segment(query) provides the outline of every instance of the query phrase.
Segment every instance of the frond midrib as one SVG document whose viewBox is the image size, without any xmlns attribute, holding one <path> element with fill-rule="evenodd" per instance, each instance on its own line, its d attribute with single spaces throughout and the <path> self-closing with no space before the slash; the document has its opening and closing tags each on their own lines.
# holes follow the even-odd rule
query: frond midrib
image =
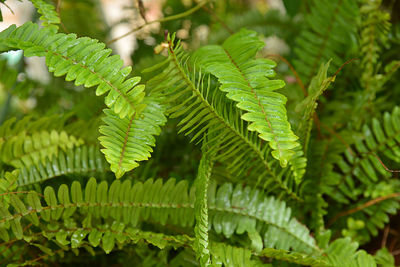
<svg viewBox="0 0 400 267">
<path fill-rule="evenodd" d="M 299 201 L 300 199 L 296 194 L 287 188 L 271 169 L 261 151 L 240 132 L 238 131 L 223 119 L 208 102 L 208 101 L 204 99 L 203 95 L 198 91 L 196 87 L 192 82 L 187 76 L 185 72 L 181 67 L 174 51 L 172 48 L 172 44 L 170 42 L 169 46 L 169 50 L 173 60 L 175 67 L 178 69 L 181 76 L 185 81 L 186 83 L 201 101 L 201 102 L 214 116 L 216 118 L 228 129 L 237 136 L 248 146 L 255 152 L 259 159 L 265 167 L 268 173 L 272 178 L 279 186 L 283 190 L 292 198 Z"/>
</svg>

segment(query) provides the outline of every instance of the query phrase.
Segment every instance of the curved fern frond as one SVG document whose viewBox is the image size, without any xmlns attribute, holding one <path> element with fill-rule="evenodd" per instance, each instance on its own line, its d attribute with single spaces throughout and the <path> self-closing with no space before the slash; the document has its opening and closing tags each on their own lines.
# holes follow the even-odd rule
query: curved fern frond
<svg viewBox="0 0 400 267">
<path fill-rule="evenodd" d="M 306 28 L 300 34 L 296 41 L 294 51 L 298 58 L 293 62 L 296 69 L 302 77 L 303 82 L 308 85 L 312 77 L 316 75 L 318 68 L 322 63 L 332 59 L 332 65 L 335 69 L 339 68 L 343 61 L 347 58 L 350 53 L 354 53 L 354 47 L 356 43 L 357 29 L 357 23 L 359 16 L 359 10 L 356 0 L 315 0 L 310 3 L 311 12 L 305 16 Z"/>
<path fill-rule="evenodd" d="M 109 187 L 105 180 L 98 184 L 95 179 L 91 178 L 86 185 L 83 193 L 79 183 L 75 180 L 69 189 L 66 185 L 61 185 L 58 190 L 57 195 L 52 187 L 46 187 L 44 191 L 45 206 L 36 192 L 31 192 L 27 195 L 25 200 L 12 193 L 11 209 L 0 206 L 0 228 L 2 232 L 10 230 L 19 239 L 23 237 L 22 223 L 32 223 L 36 225 L 42 220 L 46 222 L 70 218 L 76 212 L 96 218 L 110 218 L 128 225 L 135 227 L 142 221 L 150 221 L 157 222 L 163 225 L 167 223 L 183 227 L 192 227 L 194 223 L 194 202 L 195 196 L 194 187 L 188 192 L 188 186 L 186 181 L 181 181 L 175 185 L 175 179 L 170 179 L 163 185 L 162 181 L 149 179 L 144 183 L 139 182 L 131 186 L 130 181 L 115 180 Z M 239 184 L 234 190 L 232 184 L 226 184 L 218 188 L 214 185 L 209 189 L 208 203 L 210 216 L 209 221 L 215 231 L 229 238 L 235 232 L 239 234 L 247 233 L 256 234 L 263 237 L 264 247 L 273 247 L 287 250 L 291 248 L 295 251 L 313 254 L 319 254 L 320 250 L 316 245 L 307 228 L 291 216 L 291 209 L 284 203 L 272 197 L 264 197 L 260 191 L 248 187 L 242 188 Z M 36 215 L 40 214 L 40 218 Z"/>
<path fill-rule="evenodd" d="M 45 2 L 42 0 L 30 0 L 34 5 L 37 9 L 38 13 L 42 15 L 39 19 L 43 21 L 42 24 L 43 26 L 53 28 L 57 30 L 58 30 L 58 28 L 57 24 L 60 24 L 60 20 L 59 16 L 55 10 L 54 6 Z"/>
<path fill-rule="evenodd" d="M 20 171 L 18 181 L 18 186 L 24 186 L 37 183 L 63 175 L 66 175 L 78 173 L 81 175 L 96 172 L 105 172 L 107 169 L 105 165 L 104 159 L 98 147 L 90 146 L 83 146 L 63 151 L 59 151 L 57 155 L 54 155 L 50 158 L 46 158 L 45 162 L 40 161 L 36 164 L 32 165 L 28 167 L 24 166 Z"/>
<path fill-rule="evenodd" d="M 23 49 L 26 57 L 37 56 L 46 57 L 46 63 L 50 72 L 54 72 L 55 77 L 66 75 L 66 81 L 75 81 L 75 85 L 83 85 L 87 87 L 97 86 L 96 95 L 101 95 L 108 93 L 105 99 L 106 105 L 122 118 L 129 117 L 136 113 L 139 114 L 145 106 L 141 103 L 144 96 L 144 85 L 138 85 L 140 77 L 127 78 L 131 71 L 131 67 L 121 68 L 124 64 L 118 55 L 110 56 L 112 49 L 104 49 L 105 45 L 87 37 L 77 38 L 75 34 L 69 34 L 57 33 L 53 30 L 48 28 L 40 28 L 35 24 L 28 22 L 17 28 L 14 24 L 0 33 L 0 50 L 19 49 Z"/>
<path fill-rule="evenodd" d="M 59 149 L 65 150 L 70 149 L 73 147 L 82 145 L 83 141 L 72 136 L 67 135 L 64 131 L 59 132 L 52 130 L 51 132 L 45 131 L 35 132 L 31 135 L 27 135 L 25 131 L 5 141 L 0 138 L 0 158 L 2 162 L 13 166 L 16 168 L 28 167 L 41 161 L 44 163 L 45 159 L 58 154 Z"/>
<path fill-rule="evenodd" d="M 110 164 L 110 168 L 115 174 L 118 179 L 126 173 L 139 165 L 138 161 L 147 160 L 151 155 L 152 149 L 155 145 L 155 140 L 154 135 L 159 135 L 161 131 L 160 126 L 164 125 L 166 121 L 164 114 L 165 108 L 159 104 L 157 100 L 153 98 L 146 98 L 143 103 L 147 103 L 145 109 L 139 114 L 134 113 L 131 117 L 120 118 L 113 111 L 108 109 L 104 110 L 106 117 L 102 120 L 107 124 L 100 126 L 99 132 L 103 135 L 99 137 L 100 143 L 105 148 L 101 150 Z"/>
<path fill-rule="evenodd" d="M 217 138 L 212 138 L 207 142 L 210 151 L 217 153 L 214 160 L 228 163 L 229 170 L 237 177 L 245 174 L 247 179 L 249 173 L 255 173 L 260 183 L 264 182 L 264 188 L 269 191 L 280 190 L 297 200 L 299 199 L 290 186 L 289 177 L 280 176 L 281 169 L 270 156 L 270 148 L 258 138 L 256 133 L 247 131 L 245 122 L 240 119 L 240 111 L 218 90 L 213 86 L 210 77 L 203 75 L 196 65 L 188 65 L 189 60 L 180 43 L 174 44 L 174 35 L 169 40 L 169 57 L 165 62 L 146 71 L 148 72 L 166 66 L 162 72 L 149 81 L 146 85 L 153 93 L 162 92 L 165 97 L 165 102 L 170 105 L 168 112 L 171 118 L 179 118 L 180 132 L 193 135 L 192 140 L 202 140 L 206 132 L 217 134 Z"/>
<path fill-rule="evenodd" d="M 264 43 L 259 40 L 256 32 L 245 30 L 241 30 L 240 32 L 231 36 L 224 42 L 222 46 L 209 46 L 203 47 L 196 51 L 194 56 L 197 63 L 201 65 L 207 72 L 216 76 L 221 84 L 220 90 L 227 93 L 228 98 L 238 103 L 237 107 L 246 112 L 240 117 L 249 123 L 248 130 L 257 132 L 259 137 L 268 142 L 272 150 L 272 156 L 280 161 L 281 166 L 285 167 L 290 159 L 294 155 L 293 149 L 300 144 L 295 141 L 299 138 L 292 132 L 291 127 L 288 121 L 285 106 L 287 100 L 285 96 L 274 91 L 284 86 L 283 80 L 275 80 L 269 79 L 275 75 L 272 69 L 276 64 L 273 61 L 264 59 L 253 59 L 257 51 L 263 47 Z"/>
</svg>

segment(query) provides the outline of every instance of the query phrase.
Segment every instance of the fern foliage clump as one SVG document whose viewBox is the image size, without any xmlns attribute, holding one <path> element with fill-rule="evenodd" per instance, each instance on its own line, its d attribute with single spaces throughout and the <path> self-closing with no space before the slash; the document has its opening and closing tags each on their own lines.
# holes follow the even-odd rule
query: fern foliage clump
<svg viewBox="0 0 400 267">
<path fill-rule="evenodd" d="M 55 1 L 31 0 L 36 12 L 31 21 L 6 27 L 0 34 L 0 266 L 107 265 L 134 266 L 322 266 L 339 267 L 394 266 L 399 263 L 398 229 L 400 190 L 398 176 L 400 165 L 400 109 L 396 100 L 400 97 L 399 62 L 399 21 L 395 14 L 396 5 L 390 1 L 320 0 L 294 1 L 282 0 L 279 11 L 261 1 L 160 1 L 133 1 L 133 6 L 125 7 L 132 14 L 114 25 L 105 20 L 109 10 L 104 1 Z M 43 57 L 50 79 L 34 74 L 40 67 L 32 67 L 38 57 Z M 133 27 L 125 35 L 115 37 L 115 28 L 120 22 Z M 135 32 L 136 46 L 123 38 Z M 119 49 L 123 46 L 136 48 L 128 55 Z M 164 14 L 154 20 L 154 8 L 159 8 Z M 0 7 L 8 7 L 7 1 L 0 1 Z"/>
</svg>

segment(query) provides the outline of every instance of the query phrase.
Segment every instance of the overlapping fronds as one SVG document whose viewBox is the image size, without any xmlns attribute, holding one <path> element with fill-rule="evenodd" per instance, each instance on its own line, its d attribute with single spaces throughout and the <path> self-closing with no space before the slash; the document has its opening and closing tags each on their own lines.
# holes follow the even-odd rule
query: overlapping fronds
<svg viewBox="0 0 400 267">
<path fill-rule="evenodd" d="M 114 249 L 121 248 L 130 244 L 136 244 L 142 241 L 164 250 L 167 246 L 176 248 L 184 246 L 191 246 L 193 241 L 191 237 L 184 235 L 168 235 L 160 233 L 147 231 L 142 231 L 136 228 L 126 227 L 121 223 L 115 223 L 110 224 L 103 224 L 94 226 L 88 225 L 60 225 L 56 231 L 45 229 L 38 233 L 28 229 L 25 233 L 29 245 L 33 246 L 48 241 L 52 241 L 54 246 L 49 246 L 43 250 L 44 255 L 53 255 L 60 251 L 68 251 L 80 248 L 84 248 L 89 246 L 96 247 L 100 247 L 108 254 Z M 2 250 L 5 246 L 0 245 Z"/>
<path fill-rule="evenodd" d="M 69 136 L 64 131 L 58 132 L 53 130 L 51 131 L 43 131 L 35 132 L 31 135 L 27 135 L 25 132 L 21 132 L 17 135 L 5 141 L 0 139 L 0 158 L 2 162 L 13 166 L 16 168 L 28 167 L 34 164 L 38 164 L 41 160 L 43 164 L 46 159 L 58 154 L 59 149 L 66 150 L 83 144 L 83 141 L 73 136 Z"/>
<path fill-rule="evenodd" d="M 361 138 L 357 139 L 351 149 L 347 149 L 344 153 L 343 157 L 336 163 L 340 171 L 338 177 L 343 177 L 335 182 L 345 198 L 341 201 L 348 202 L 344 199 L 348 198 L 355 200 L 359 195 L 363 193 L 365 186 L 373 185 L 382 179 L 386 179 L 391 176 L 390 172 L 386 171 L 377 157 L 380 155 L 394 162 L 400 162 L 400 150 L 399 146 L 400 126 L 400 107 L 395 107 L 391 114 L 385 111 L 381 123 L 377 118 L 373 118 L 370 126 L 366 124 L 362 127 Z M 359 186 L 360 182 L 364 187 Z"/>
<path fill-rule="evenodd" d="M 49 4 L 42 0 L 29 0 L 33 3 L 39 14 L 41 14 L 40 20 L 42 20 L 42 25 L 46 27 L 51 27 L 57 30 L 58 28 L 57 24 L 60 24 L 60 19 L 53 5 Z"/>
<path fill-rule="evenodd" d="M 13 94 L 17 94 L 18 96 L 25 97 L 36 84 L 34 81 L 27 79 L 20 81 L 16 78 L 18 78 L 18 72 L 17 70 L 12 68 L 7 64 L 7 60 L 1 59 L 0 60 L 0 81 L 1 87 L 2 87 L 7 91 Z"/>
<path fill-rule="evenodd" d="M 276 65 L 273 61 L 264 59 L 254 59 L 255 53 L 265 45 L 259 40 L 256 32 L 243 30 L 238 33 L 231 36 L 224 42 L 222 46 L 209 46 L 203 47 L 196 51 L 195 56 L 195 61 L 207 72 L 217 77 L 221 85 L 220 90 L 227 93 L 226 97 L 238 103 L 236 106 L 245 112 L 241 117 L 245 121 L 249 122 L 248 130 L 257 132 L 259 137 L 268 142 L 272 150 L 272 156 L 280 161 L 281 166 L 285 167 L 294 153 L 293 149 L 300 144 L 297 141 L 298 137 L 292 132 L 291 127 L 287 119 L 287 113 L 285 107 L 286 97 L 274 91 L 284 86 L 283 80 L 273 80 L 274 72 L 272 68 Z"/>
<path fill-rule="evenodd" d="M 275 35 L 285 40 L 289 44 L 289 42 L 293 42 L 291 37 L 299 31 L 300 25 L 286 16 L 284 16 L 279 10 L 271 9 L 264 13 L 263 11 L 255 9 L 255 10 L 244 11 L 239 14 L 237 14 L 233 17 L 228 17 L 226 23 L 232 32 L 237 32 L 244 28 L 256 31 L 264 36 L 271 36 Z M 223 28 L 212 29 L 208 37 L 208 44 L 219 44 L 229 37 L 230 33 L 226 28 L 222 27 Z"/>
<path fill-rule="evenodd" d="M 310 266 L 328 266 L 326 262 L 322 257 L 310 256 L 309 255 L 296 252 L 292 252 L 285 250 L 279 250 L 271 248 L 266 248 L 259 254 L 262 256 L 272 258 L 278 260 L 301 265 Z"/>
<path fill-rule="evenodd" d="M 40 28 L 35 24 L 28 22 L 17 28 L 14 24 L 0 33 L 0 50 L 20 49 L 24 50 L 25 56 L 42 56 L 46 57 L 46 63 L 50 72 L 54 72 L 54 76 L 61 76 L 66 75 L 66 81 L 75 81 L 75 85 L 83 85 L 87 87 L 97 86 L 96 94 L 101 95 L 108 93 L 105 99 L 106 105 L 122 118 L 129 117 L 136 113 L 138 114 L 143 110 L 144 106 L 142 102 L 144 95 L 144 85 L 138 85 L 140 77 L 127 78 L 131 71 L 131 67 L 121 68 L 124 64 L 118 55 L 110 56 L 112 49 L 104 49 L 105 45 L 87 37 L 77 38 L 75 34 L 69 34 L 57 33 L 53 30 L 48 28 Z"/>
<path fill-rule="evenodd" d="M 26 167 L 21 168 L 19 173 L 18 184 L 19 186 L 23 186 L 41 182 L 50 179 L 64 175 L 78 174 L 80 175 L 94 173 L 94 172 L 99 173 L 106 171 L 107 169 L 105 165 L 104 159 L 98 147 L 92 146 L 81 146 L 76 148 L 68 149 L 65 152 L 60 150 L 57 155 L 54 155 L 50 158 L 46 158 L 45 162 L 40 161 L 36 164 Z"/>
<path fill-rule="evenodd" d="M 152 149 L 155 145 L 155 135 L 159 135 L 161 131 L 160 126 L 164 125 L 166 121 L 164 114 L 165 109 L 156 98 L 147 98 L 143 102 L 147 104 L 143 111 L 139 114 L 134 113 L 131 117 L 119 118 L 118 115 L 109 109 L 104 110 L 106 115 L 102 120 L 107 124 L 101 126 L 99 131 L 103 135 L 99 137 L 101 145 L 105 148 L 101 150 L 105 155 L 106 159 L 110 164 L 110 168 L 118 178 L 139 165 L 138 161 L 147 160 L 151 155 Z"/>
<path fill-rule="evenodd" d="M 244 174 L 254 173 L 266 190 L 271 191 L 278 189 L 288 194 L 294 198 L 298 198 L 290 185 L 290 176 L 284 177 L 280 176 L 281 169 L 271 157 L 269 147 L 258 138 L 256 132 L 248 132 L 246 123 L 240 119 L 240 112 L 229 99 L 225 98 L 221 92 L 215 88 L 209 76 L 202 74 L 201 69 L 196 68 L 196 64 L 189 65 L 188 55 L 184 52 L 180 43 L 174 44 L 174 35 L 169 40 L 169 58 L 160 65 L 146 71 L 152 71 L 166 65 L 163 71 L 148 82 L 146 86 L 154 93 L 162 92 L 165 97 L 165 101 L 171 107 L 167 110 L 171 117 L 180 119 L 181 132 L 192 135 L 192 140 L 202 141 L 206 132 L 214 133 L 214 137 L 207 141 L 210 153 L 218 153 L 215 157 L 215 161 L 226 162 L 231 172 L 238 177 Z"/>
<path fill-rule="evenodd" d="M 359 14 L 356 0 L 314 0 L 310 6 L 311 12 L 305 16 L 306 27 L 300 34 L 296 41 L 296 45 L 294 50 L 298 58 L 293 61 L 295 67 L 302 77 L 303 82 L 308 85 L 312 77 L 316 75 L 318 68 L 322 63 L 332 59 L 332 66 L 336 69 L 354 52 L 354 48 L 356 44 L 356 37 Z"/>
<path fill-rule="evenodd" d="M 159 222 L 162 226 L 167 223 L 183 227 L 190 227 L 194 225 L 194 214 L 195 186 L 189 192 L 187 181 L 181 181 L 175 185 L 175 179 L 170 179 L 164 185 L 161 180 L 154 181 L 150 179 L 144 183 L 138 182 L 132 186 L 129 180 L 122 182 L 115 180 L 109 187 L 106 181 L 97 184 L 96 179 L 91 178 L 86 185 L 83 193 L 79 182 L 74 181 L 71 186 L 61 185 L 56 193 L 52 187 L 46 187 L 44 191 L 45 206 L 37 193 L 32 191 L 24 197 L 16 194 L 11 194 L 11 209 L 4 207 L 0 207 L 0 231 L 4 237 L 9 237 L 9 230 L 19 239 L 23 237 L 22 228 L 27 222 L 36 225 L 42 222 L 71 218 L 73 214 L 77 212 L 99 218 L 111 218 L 126 225 L 134 227 L 143 221 Z M 318 254 L 319 250 L 306 227 L 291 217 L 291 209 L 287 207 L 285 203 L 272 197 L 264 197 L 260 191 L 239 185 L 234 188 L 230 183 L 217 188 L 214 183 L 210 188 L 208 197 L 209 215 L 209 221 L 216 233 L 229 237 L 236 232 L 238 234 L 248 233 L 254 235 L 259 235 L 263 241 L 265 247 L 274 247 L 278 249 L 292 250 L 314 254 Z"/>
</svg>

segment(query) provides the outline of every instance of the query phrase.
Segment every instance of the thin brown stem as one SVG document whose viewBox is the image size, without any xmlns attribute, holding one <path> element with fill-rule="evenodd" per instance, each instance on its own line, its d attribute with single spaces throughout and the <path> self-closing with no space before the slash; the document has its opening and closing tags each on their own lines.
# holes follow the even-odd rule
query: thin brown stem
<svg viewBox="0 0 400 267">
<path fill-rule="evenodd" d="M 210 0 L 205 0 L 203 1 L 202 1 L 197 5 L 191 9 L 188 10 L 182 13 L 181 13 L 163 18 L 151 21 L 137 27 L 124 34 L 109 41 L 105 44 L 109 45 L 143 28 L 149 25 L 156 23 L 160 23 L 178 19 L 188 16 L 195 12 L 204 6 Z"/>
<path fill-rule="evenodd" d="M 332 218 L 328 224 L 328 228 L 330 226 L 341 217 L 349 215 L 364 209 L 368 207 L 376 204 L 385 200 L 393 198 L 400 197 L 400 192 L 396 192 L 398 193 L 394 193 L 384 196 L 378 197 L 367 202 L 355 208 L 342 212 L 338 213 L 335 217 Z"/>
</svg>

